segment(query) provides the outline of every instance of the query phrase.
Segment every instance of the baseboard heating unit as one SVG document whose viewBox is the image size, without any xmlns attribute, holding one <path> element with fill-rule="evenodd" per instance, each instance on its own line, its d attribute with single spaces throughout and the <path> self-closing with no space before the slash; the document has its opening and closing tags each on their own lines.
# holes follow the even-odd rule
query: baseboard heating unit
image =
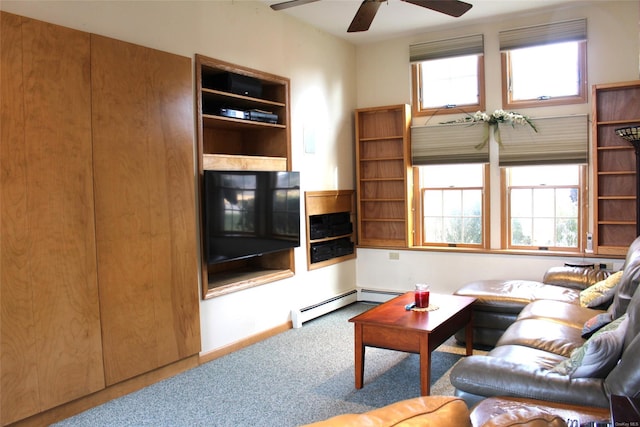
<svg viewBox="0 0 640 427">
<path fill-rule="evenodd" d="M 313 305 L 296 310 L 291 310 L 291 316 L 293 328 L 301 328 L 303 323 L 353 303 L 357 301 L 357 290 L 352 290 Z"/>
<path fill-rule="evenodd" d="M 405 292 L 397 291 L 388 291 L 371 289 L 361 288 L 358 291 L 358 301 L 367 302 L 371 302 L 382 303 L 387 301 L 395 297 L 403 294 Z"/>
</svg>

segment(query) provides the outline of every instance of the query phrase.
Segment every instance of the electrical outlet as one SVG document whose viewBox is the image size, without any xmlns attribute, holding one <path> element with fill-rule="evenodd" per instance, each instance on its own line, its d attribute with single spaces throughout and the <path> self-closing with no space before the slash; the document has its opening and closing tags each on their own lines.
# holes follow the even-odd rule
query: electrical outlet
<svg viewBox="0 0 640 427">
<path fill-rule="evenodd" d="M 600 270 L 604 270 L 613 271 L 613 263 L 599 263 L 599 268 Z"/>
<path fill-rule="evenodd" d="M 389 259 L 392 260 L 399 260 L 399 253 L 397 252 L 389 252 Z"/>
</svg>

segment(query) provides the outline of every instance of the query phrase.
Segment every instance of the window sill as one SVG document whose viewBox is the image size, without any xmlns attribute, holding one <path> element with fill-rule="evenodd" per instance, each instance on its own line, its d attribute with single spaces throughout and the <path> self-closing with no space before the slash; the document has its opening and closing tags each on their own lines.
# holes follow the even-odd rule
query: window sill
<svg viewBox="0 0 640 427">
<path fill-rule="evenodd" d="M 414 246 L 406 248 L 390 247 L 376 247 L 360 245 L 357 248 L 367 249 L 402 250 L 432 252 L 470 253 L 485 254 L 508 255 L 540 256 L 581 258 L 604 259 L 624 259 L 624 257 L 613 255 L 597 255 L 592 253 L 580 252 L 554 251 L 529 250 L 497 249 L 472 248 L 468 247 L 452 247 L 430 246 Z"/>
</svg>

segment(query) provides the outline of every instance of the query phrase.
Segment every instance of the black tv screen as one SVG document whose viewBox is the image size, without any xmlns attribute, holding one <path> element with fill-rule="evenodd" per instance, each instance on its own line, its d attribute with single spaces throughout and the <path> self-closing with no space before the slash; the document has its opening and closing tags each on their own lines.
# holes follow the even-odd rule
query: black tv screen
<svg viewBox="0 0 640 427">
<path fill-rule="evenodd" d="M 213 264 L 257 256 L 300 246 L 300 181 L 299 172 L 289 171 L 221 171 L 205 170 L 203 186 L 203 211 L 204 245 L 209 265 Z"/>
</svg>

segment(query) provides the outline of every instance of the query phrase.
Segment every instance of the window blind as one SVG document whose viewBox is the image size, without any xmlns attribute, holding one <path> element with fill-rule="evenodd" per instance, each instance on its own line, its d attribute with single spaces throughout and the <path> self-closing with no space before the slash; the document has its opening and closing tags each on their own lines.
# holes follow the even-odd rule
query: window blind
<svg viewBox="0 0 640 427">
<path fill-rule="evenodd" d="M 484 54 L 483 34 L 477 34 L 462 37 L 433 41 L 410 45 L 410 62 L 414 63 L 428 60 L 452 57 L 479 54 Z"/>
<path fill-rule="evenodd" d="M 489 129 L 487 123 L 461 124 L 452 124 L 428 126 L 411 126 L 412 165 L 427 165 L 461 163 L 489 163 Z"/>
<path fill-rule="evenodd" d="M 582 41 L 587 39 L 587 23 L 586 19 L 578 19 L 574 20 L 552 23 L 503 31 L 499 32 L 499 42 L 501 51 L 509 50 L 546 44 L 573 41 Z"/>
<path fill-rule="evenodd" d="M 588 115 L 583 115 L 531 119 L 538 131 L 537 133 L 528 126 L 521 125 L 499 124 L 499 134 L 501 142 L 499 152 L 499 165 L 503 167 L 529 165 L 560 164 L 583 164 L 588 162 Z"/>
</svg>

